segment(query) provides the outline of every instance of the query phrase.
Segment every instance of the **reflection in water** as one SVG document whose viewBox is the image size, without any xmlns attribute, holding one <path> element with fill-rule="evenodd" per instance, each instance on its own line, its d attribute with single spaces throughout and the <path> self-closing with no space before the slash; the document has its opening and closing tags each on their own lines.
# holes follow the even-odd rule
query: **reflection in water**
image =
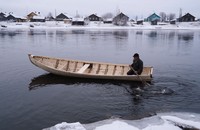
<svg viewBox="0 0 200 130">
<path fill-rule="evenodd" d="M 46 35 L 46 31 L 44 30 L 36 30 L 30 29 L 30 31 L 28 31 L 28 35 Z"/>
<path fill-rule="evenodd" d="M 18 30 L 14 31 L 1 30 L 0 33 L 0 37 L 8 36 L 12 37 L 18 35 L 16 34 L 21 34 L 21 31 Z"/>
<path fill-rule="evenodd" d="M 113 34 L 115 37 L 115 38 L 120 39 L 127 38 L 128 36 L 128 31 L 114 31 Z"/>
<path fill-rule="evenodd" d="M 175 37 L 175 32 L 173 31 L 171 32 L 169 32 L 168 37 L 168 39 L 173 40 Z"/>
<path fill-rule="evenodd" d="M 72 30 L 72 34 L 85 34 L 85 30 Z"/>
<path fill-rule="evenodd" d="M 194 39 L 194 33 L 192 32 L 188 33 L 179 33 L 178 36 L 178 40 L 188 41 L 186 42 L 191 41 Z"/>
<path fill-rule="evenodd" d="M 152 38 L 156 38 L 157 36 L 157 31 L 152 31 L 147 35 Z"/>
<path fill-rule="evenodd" d="M 76 78 L 69 77 L 59 76 L 49 73 L 47 74 L 41 75 L 32 79 L 30 84 L 29 85 L 29 89 L 31 90 L 43 87 L 48 87 L 49 85 L 62 84 L 68 85 L 77 84 L 104 84 L 102 85 L 110 84 L 120 86 L 126 86 L 127 89 L 127 86 L 133 89 L 133 88 L 144 87 L 142 86 L 144 85 L 139 82 L 123 81 L 108 80 L 92 79 Z M 129 91 L 132 95 L 132 92 L 130 90 Z"/>
<path fill-rule="evenodd" d="M 143 35 L 143 31 L 136 31 L 136 35 Z"/>
</svg>

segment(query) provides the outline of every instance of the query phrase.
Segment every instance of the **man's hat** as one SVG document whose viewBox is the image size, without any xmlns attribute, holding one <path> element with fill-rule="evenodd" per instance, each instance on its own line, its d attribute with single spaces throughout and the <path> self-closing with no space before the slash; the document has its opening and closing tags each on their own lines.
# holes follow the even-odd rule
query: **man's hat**
<svg viewBox="0 0 200 130">
<path fill-rule="evenodd" d="M 135 57 L 139 57 L 139 55 L 140 54 L 136 53 L 132 56 Z"/>
</svg>

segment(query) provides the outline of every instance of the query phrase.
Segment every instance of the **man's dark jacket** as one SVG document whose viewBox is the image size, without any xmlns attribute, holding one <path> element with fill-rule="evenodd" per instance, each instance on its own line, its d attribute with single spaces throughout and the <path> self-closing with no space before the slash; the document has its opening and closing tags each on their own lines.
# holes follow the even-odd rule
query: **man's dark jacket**
<svg viewBox="0 0 200 130">
<path fill-rule="evenodd" d="M 136 60 L 133 60 L 133 63 L 131 65 L 135 71 L 138 71 L 136 72 L 140 75 L 142 73 L 143 69 L 143 61 L 140 59 Z"/>
</svg>

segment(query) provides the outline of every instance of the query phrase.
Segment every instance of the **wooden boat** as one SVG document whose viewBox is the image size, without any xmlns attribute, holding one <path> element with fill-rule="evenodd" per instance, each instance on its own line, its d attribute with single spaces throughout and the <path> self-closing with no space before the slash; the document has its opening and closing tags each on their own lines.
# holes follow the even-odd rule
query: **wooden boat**
<svg viewBox="0 0 200 130">
<path fill-rule="evenodd" d="M 7 26 L 3 25 L 0 26 L 3 28 L 7 28 Z"/>
<path fill-rule="evenodd" d="M 141 81 L 141 79 L 145 81 L 151 81 L 152 79 L 153 67 L 144 67 L 143 70 L 142 74 L 138 76 L 136 75 L 127 75 L 127 71 L 130 69 L 128 64 L 115 64 L 107 63 L 93 62 L 85 61 L 73 60 L 56 58 L 41 56 L 35 56 L 31 54 L 29 54 L 29 58 L 32 63 L 38 67 L 44 70 L 54 74 L 59 75 L 73 77 L 83 78 L 100 79 L 120 80 L 135 81 Z"/>
</svg>

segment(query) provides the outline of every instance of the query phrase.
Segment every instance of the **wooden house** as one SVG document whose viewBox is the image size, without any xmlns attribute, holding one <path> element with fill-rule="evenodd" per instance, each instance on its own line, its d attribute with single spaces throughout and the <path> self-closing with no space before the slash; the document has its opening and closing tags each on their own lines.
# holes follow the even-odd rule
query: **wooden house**
<svg viewBox="0 0 200 130">
<path fill-rule="evenodd" d="M 66 14 L 61 13 L 61 15 L 60 13 L 57 17 L 56 15 L 56 21 L 59 21 L 70 20 L 73 18 L 71 17 Z"/>
<path fill-rule="evenodd" d="M 178 19 L 179 22 L 191 22 L 195 21 L 195 17 L 189 13 L 188 13 L 183 16 L 179 18 Z"/>
<path fill-rule="evenodd" d="M 37 16 L 39 14 L 35 12 L 32 12 L 27 15 L 27 20 L 30 20 L 34 17 L 32 16 Z"/>
<path fill-rule="evenodd" d="M 153 13 L 153 14 L 148 17 L 147 17 L 146 21 L 149 22 L 157 23 L 157 21 L 160 21 L 161 17 L 159 16 L 155 13 Z"/>
<path fill-rule="evenodd" d="M 138 20 L 137 20 L 136 24 L 139 25 L 143 25 L 143 21 L 144 20 L 140 19 Z"/>
<path fill-rule="evenodd" d="M 89 21 L 102 21 L 102 18 L 94 14 L 93 14 L 89 16 L 88 17 Z"/>
<path fill-rule="evenodd" d="M 45 17 L 37 15 L 38 16 L 33 16 L 32 20 L 31 18 L 30 21 L 31 22 L 45 22 L 45 20 L 46 22 Z"/>
<path fill-rule="evenodd" d="M 28 20 L 26 18 L 21 16 L 17 16 L 13 14 L 9 14 L 6 18 L 7 21 L 16 22 L 26 22 Z"/>
<path fill-rule="evenodd" d="M 170 20 L 170 24 L 176 24 L 176 19 L 172 19 L 174 20 Z"/>
<path fill-rule="evenodd" d="M 6 15 L 5 14 L 1 12 L 0 15 L 0 21 L 5 21 L 6 19 Z"/>
<path fill-rule="evenodd" d="M 72 25 L 75 25 L 84 26 L 85 24 L 84 18 L 73 18 L 72 21 Z"/>
<path fill-rule="evenodd" d="M 107 18 L 109 19 L 104 19 L 103 22 L 105 24 L 112 24 L 113 19 L 111 18 Z"/>
<path fill-rule="evenodd" d="M 14 22 L 16 22 L 16 18 L 11 14 L 9 14 L 6 18 L 6 20 Z"/>
<path fill-rule="evenodd" d="M 119 14 L 113 18 L 113 23 L 114 25 L 123 26 L 127 25 L 128 20 L 129 22 L 129 17 L 122 13 Z"/>
</svg>

